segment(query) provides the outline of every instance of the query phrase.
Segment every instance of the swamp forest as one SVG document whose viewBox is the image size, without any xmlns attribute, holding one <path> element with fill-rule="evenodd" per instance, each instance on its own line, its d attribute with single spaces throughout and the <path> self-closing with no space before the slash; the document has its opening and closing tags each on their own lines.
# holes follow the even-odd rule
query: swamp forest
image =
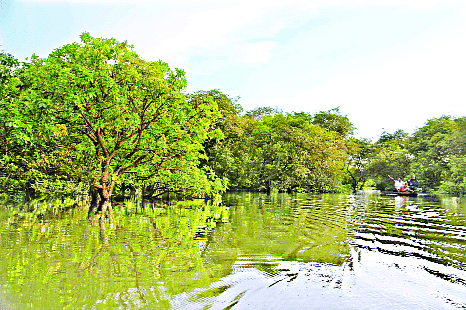
<svg viewBox="0 0 466 310">
<path fill-rule="evenodd" d="M 0 258 L 0 306 L 22 309 L 180 308 L 195 309 L 267 308 L 267 301 L 272 295 L 277 309 L 371 309 L 390 304 L 398 309 L 439 307 L 466 308 L 463 292 L 466 285 L 466 208 L 462 197 L 466 191 L 466 117 L 444 115 L 428 120 L 411 134 L 401 130 L 385 132 L 375 141 L 355 137 L 356 128 L 338 107 L 326 111 L 285 113 L 274 107 L 260 107 L 244 112 L 238 99 L 216 89 L 185 93 L 187 82 L 184 70 L 170 68 L 166 62 L 142 60 L 129 43 L 82 34 L 80 42 L 63 45 L 44 59 L 34 55 L 22 62 L 6 51 L 0 52 Z M 380 194 L 394 189 L 389 175 L 406 180 L 415 174 L 427 198 L 387 197 Z M 397 285 L 382 287 L 376 275 Z M 414 284 L 426 290 L 416 293 Z"/>
</svg>

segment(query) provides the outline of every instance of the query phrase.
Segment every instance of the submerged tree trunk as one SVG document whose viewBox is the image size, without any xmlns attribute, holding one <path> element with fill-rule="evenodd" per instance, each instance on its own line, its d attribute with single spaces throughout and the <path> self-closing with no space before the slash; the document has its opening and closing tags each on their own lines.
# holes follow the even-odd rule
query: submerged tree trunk
<svg viewBox="0 0 466 310">
<path fill-rule="evenodd" d="M 104 220 L 107 216 L 113 221 L 113 210 L 111 202 L 111 197 L 113 189 L 113 186 L 107 186 L 107 184 L 103 184 L 102 186 L 99 185 L 96 189 L 91 192 L 91 203 L 89 207 L 88 217 L 91 217 L 91 214 L 93 214 L 99 218 L 100 220 Z"/>
<path fill-rule="evenodd" d="M 101 188 L 98 188 L 99 193 L 101 197 L 100 219 L 105 219 L 108 211 L 108 215 L 112 220 L 113 216 L 113 211 L 111 203 L 111 197 L 113 189 L 113 186 L 108 186 L 108 185 L 104 183 Z"/>
<path fill-rule="evenodd" d="M 113 217 L 113 210 L 110 198 L 104 198 L 103 201 L 101 210 L 100 215 L 100 219 L 103 220 L 107 215 L 108 212 L 108 216 L 112 221 Z"/>
<path fill-rule="evenodd" d="M 100 204 L 100 196 L 97 190 L 94 189 L 89 191 L 90 201 L 90 203 L 88 213 L 88 219 L 91 215 L 92 214 L 98 212 L 98 211 Z"/>
</svg>

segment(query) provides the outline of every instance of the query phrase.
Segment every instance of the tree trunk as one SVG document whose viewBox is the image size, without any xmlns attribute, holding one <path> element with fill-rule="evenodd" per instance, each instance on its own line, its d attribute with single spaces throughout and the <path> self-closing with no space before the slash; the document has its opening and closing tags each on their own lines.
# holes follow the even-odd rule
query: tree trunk
<svg viewBox="0 0 466 310">
<path fill-rule="evenodd" d="M 103 184 L 102 188 L 99 188 L 99 193 L 101 197 L 100 219 L 104 220 L 107 214 L 107 211 L 110 218 L 113 219 L 113 211 L 111 203 L 111 196 L 113 189 L 111 185 L 109 189 L 108 184 Z"/>
<path fill-rule="evenodd" d="M 92 213 L 96 214 L 100 220 L 104 220 L 108 216 L 112 222 L 113 218 L 113 209 L 111 203 L 111 196 L 113 189 L 113 185 L 109 188 L 107 184 L 102 184 L 104 185 L 98 187 L 91 192 L 91 203 L 88 214 L 88 218 L 90 218 Z"/>
<path fill-rule="evenodd" d="M 96 190 L 94 189 L 89 191 L 90 199 L 90 203 L 88 213 L 88 218 L 90 217 L 92 213 L 97 213 L 100 206 L 100 200 L 101 200 L 99 192 Z"/>
</svg>

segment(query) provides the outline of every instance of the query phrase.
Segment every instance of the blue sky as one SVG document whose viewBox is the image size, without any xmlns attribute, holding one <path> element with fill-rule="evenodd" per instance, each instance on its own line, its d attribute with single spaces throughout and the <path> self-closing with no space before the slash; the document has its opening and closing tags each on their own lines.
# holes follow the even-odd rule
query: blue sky
<svg viewBox="0 0 466 310">
<path fill-rule="evenodd" d="M 389 133 L 401 128 L 410 133 L 429 119 L 443 115 L 466 116 L 466 0 L 339 0 L 237 1 L 135 0 L 130 1 L 116 0 L 0 0 L 0 48 L 22 59 L 35 54 L 45 58 L 53 49 L 78 40 L 84 30 L 97 37 L 113 37 L 120 41 L 127 40 L 145 60 L 161 59 L 174 68 L 185 69 L 188 82 L 188 93 L 200 90 L 218 89 L 233 97 L 241 97 L 239 103 L 247 110 L 260 106 L 277 107 L 287 112 L 296 111 L 315 112 L 339 107 L 357 127 L 357 136 L 376 139 L 385 129 Z"/>
</svg>

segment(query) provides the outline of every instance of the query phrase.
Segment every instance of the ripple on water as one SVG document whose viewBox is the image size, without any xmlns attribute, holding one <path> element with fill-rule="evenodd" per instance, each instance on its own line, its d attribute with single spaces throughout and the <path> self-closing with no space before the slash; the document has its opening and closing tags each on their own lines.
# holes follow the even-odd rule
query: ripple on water
<svg viewBox="0 0 466 310">
<path fill-rule="evenodd" d="M 241 227 L 232 234 L 239 253 L 229 275 L 212 285 L 207 291 L 221 286 L 222 292 L 203 301 L 202 305 L 214 309 L 247 309 L 251 308 L 286 309 L 445 309 L 466 308 L 466 240 L 465 215 L 457 210 L 453 214 L 439 202 L 426 202 L 421 199 L 396 201 L 393 197 L 368 196 L 317 195 L 302 199 L 276 199 L 270 198 L 258 209 L 253 205 L 248 205 L 249 211 L 236 215 Z M 195 294 L 190 297 L 190 306 L 198 302 Z M 251 246 L 255 241 L 262 245 L 258 248 Z M 334 260 L 336 254 L 342 259 Z M 282 234 L 274 234 L 278 230 Z"/>
<path fill-rule="evenodd" d="M 0 278 L 16 300 L 24 301 L 38 308 L 114 308 L 233 309 L 466 309 L 466 206 L 460 199 L 429 200 L 387 197 L 372 195 L 266 195 L 250 193 L 225 195 L 225 203 L 231 207 L 226 218 L 214 223 L 209 212 L 184 209 L 163 209 L 155 216 L 120 216 L 115 224 L 105 228 L 93 227 L 85 220 L 67 218 L 46 222 L 2 222 L 0 229 Z"/>
</svg>

